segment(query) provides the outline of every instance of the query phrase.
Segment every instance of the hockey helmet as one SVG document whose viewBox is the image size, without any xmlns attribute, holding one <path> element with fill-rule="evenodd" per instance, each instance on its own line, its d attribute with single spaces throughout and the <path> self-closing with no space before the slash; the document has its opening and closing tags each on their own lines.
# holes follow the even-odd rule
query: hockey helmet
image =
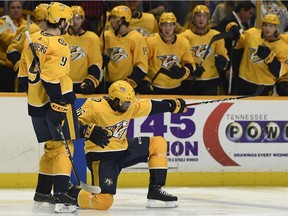
<svg viewBox="0 0 288 216">
<path fill-rule="evenodd" d="M 132 13 L 129 7 L 122 5 L 118 6 L 117 6 L 112 9 L 110 16 L 114 16 L 118 18 L 116 19 L 119 20 L 123 17 L 124 17 L 126 22 L 129 22 L 130 21 L 132 17 Z"/>
<path fill-rule="evenodd" d="M 159 19 L 159 23 L 176 23 L 177 20 L 175 16 L 172 12 L 163 12 Z"/>
<path fill-rule="evenodd" d="M 275 14 L 266 14 L 268 15 L 264 15 L 266 16 L 264 17 L 262 22 L 265 23 L 274 24 L 278 27 L 280 23 L 278 16 Z"/>
<path fill-rule="evenodd" d="M 65 20 L 69 25 L 71 22 L 71 20 L 73 16 L 73 13 L 70 7 L 62 3 L 56 2 L 52 2 L 48 7 L 47 9 L 46 20 L 53 24 L 55 24 L 59 23 L 60 19 L 65 19 Z"/>
<path fill-rule="evenodd" d="M 205 5 L 199 5 L 195 6 L 195 7 L 192 12 L 192 14 L 193 18 L 195 14 L 198 13 L 207 13 L 209 18 L 210 16 L 210 12 L 209 8 Z"/>
<path fill-rule="evenodd" d="M 49 4 L 42 3 L 38 5 L 37 5 L 34 10 L 34 16 L 37 21 L 40 21 L 45 20 L 46 16 L 46 12 L 49 5 Z"/>
<path fill-rule="evenodd" d="M 85 13 L 82 7 L 77 5 L 73 5 L 75 6 L 71 6 L 72 11 L 74 16 L 76 15 L 83 16 L 81 17 L 85 18 Z"/>
<path fill-rule="evenodd" d="M 113 101 L 113 100 L 118 99 L 119 101 L 119 106 L 117 110 L 118 111 L 123 111 L 125 112 L 135 100 L 135 92 L 132 86 L 127 82 L 122 80 L 118 80 L 111 85 L 108 90 L 109 99 Z"/>
</svg>

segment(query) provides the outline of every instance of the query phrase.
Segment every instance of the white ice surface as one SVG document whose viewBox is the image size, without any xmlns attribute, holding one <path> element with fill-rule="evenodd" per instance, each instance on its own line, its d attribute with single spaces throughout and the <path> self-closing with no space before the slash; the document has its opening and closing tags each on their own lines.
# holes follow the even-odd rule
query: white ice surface
<svg viewBox="0 0 288 216">
<path fill-rule="evenodd" d="M 75 214 L 70 213 L 60 214 L 66 216 L 70 215 L 85 216 L 149 216 L 180 216 L 225 215 L 232 215 L 239 216 L 244 215 L 255 216 L 288 215 L 288 188 L 282 187 L 204 187 L 186 188 L 183 187 L 179 188 L 163 188 L 168 192 L 179 197 L 179 207 L 172 209 L 149 209 L 145 208 L 147 188 L 127 189 L 122 188 L 117 190 L 113 206 L 109 210 L 105 211 L 90 210 L 78 209 Z M 40 215 L 38 216 L 60 215 L 53 213 L 33 213 L 32 209 L 34 190 L 0 190 L 0 215 Z"/>
</svg>

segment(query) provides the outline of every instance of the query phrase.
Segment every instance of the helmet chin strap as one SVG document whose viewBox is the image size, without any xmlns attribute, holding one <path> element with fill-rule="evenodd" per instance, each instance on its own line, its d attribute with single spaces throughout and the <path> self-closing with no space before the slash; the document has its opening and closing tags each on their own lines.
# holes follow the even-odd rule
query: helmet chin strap
<svg viewBox="0 0 288 216">
<path fill-rule="evenodd" d="M 60 24 L 58 27 L 60 30 L 61 35 L 64 35 L 66 33 L 66 29 L 68 24 L 67 22 L 63 28 L 60 27 Z"/>
<path fill-rule="evenodd" d="M 119 21 L 118 24 L 119 26 L 118 27 L 114 32 L 116 36 L 119 34 L 120 29 L 122 25 L 124 25 L 121 19 L 120 21 L 119 19 L 120 23 L 119 25 Z"/>
</svg>

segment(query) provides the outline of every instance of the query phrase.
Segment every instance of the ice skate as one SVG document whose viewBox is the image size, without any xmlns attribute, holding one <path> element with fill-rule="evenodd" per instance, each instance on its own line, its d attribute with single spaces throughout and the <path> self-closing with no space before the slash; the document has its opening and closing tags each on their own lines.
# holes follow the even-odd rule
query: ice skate
<svg viewBox="0 0 288 216">
<path fill-rule="evenodd" d="M 149 187 L 149 189 L 147 197 L 148 200 L 146 206 L 148 208 L 174 208 L 178 207 L 178 202 L 177 204 L 178 199 L 177 197 L 167 193 L 167 192 L 162 190 L 161 186 L 157 185 L 155 186 L 153 186 Z"/>
<path fill-rule="evenodd" d="M 44 194 L 36 192 L 33 199 L 34 201 L 32 208 L 32 212 L 37 213 L 53 213 L 54 211 L 54 207 L 55 201 L 54 197 L 50 194 Z"/>
<path fill-rule="evenodd" d="M 66 193 L 57 193 L 52 196 L 55 198 L 55 212 L 58 213 L 71 213 L 75 212 L 77 207 L 77 203 L 76 199 L 75 199 L 71 197 Z"/>
</svg>

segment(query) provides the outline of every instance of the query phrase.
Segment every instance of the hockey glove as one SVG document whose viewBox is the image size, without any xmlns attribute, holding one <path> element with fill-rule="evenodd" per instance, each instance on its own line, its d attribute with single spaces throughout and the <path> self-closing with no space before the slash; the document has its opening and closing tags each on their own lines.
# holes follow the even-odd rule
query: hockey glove
<svg viewBox="0 0 288 216">
<path fill-rule="evenodd" d="M 276 91 L 279 96 L 288 96 L 288 81 L 280 81 L 276 83 Z"/>
<path fill-rule="evenodd" d="M 102 68 L 107 67 L 109 62 L 110 62 L 110 57 L 106 54 L 102 54 L 103 66 Z"/>
<path fill-rule="evenodd" d="M 182 99 L 181 98 L 178 98 L 174 99 L 165 99 L 161 101 L 165 101 L 169 103 L 170 105 L 170 112 L 173 113 L 185 113 L 187 110 L 186 106 L 186 102 Z"/>
<path fill-rule="evenodd" d="M 195 78 L 200 78 L 205 70 L 203 67 L 198 64 L 196 64 L 196 68 L 191 74 L 192 77 Z"/>
<path fill-rule="evenodd" d="M 91 94 L 95 93 L 95 88 L 99 85 L 99 81 L 93 76 L 92 75 L 88 75 L 84 80 L 81 85 L 81 93 L 84 94 Z"/>
<path fill-rule="evenodd" d="M 149 80 L 142 80 L 139 86 L 138 85 L 139 93 L 142 94 L 153 94 L 153 86 L 151 84 Z"/>
<path fill-rule="evenodd" d="M 227 32 L 232 32 L 233 34 L 233 40 L 238 41 L 238 40 L 240 37 L 240 29 L 241 29 L 238 25 L 238 24 L 234 22 L 231 22 L 227 24 L 226 29 Z"/>
<path fill-rule="evenodd" d="M 272 52 L 269 48 L 269 47 L 263 45 L 259 45 L 257 50 L 256 55 L 260 57 L 258 58 L 264 59 L 264 62 L 267 64 L 271 63 L 273 60 L 275 56 L 274 52 Z"/>
<path fill-rule="evenodd" d="M 68 113 L 68 108 L 64 105 L 59 104 L 52 102 L 51 105 L 51 109 L 49 109 L 46 115 L 46 118 L 50 120 L 53 123 L 57 125 L 61 124 L 61 122 L 65 119 L 66 115 L 67 111 Z"/>
<path fill-rule="evenodd" d="M 83 132 L 84 138 L 86 141 L 87 139 L 89 140 L 96 145 L 102 147 L 100 148 L 104 148 L 109 144 L 110 140 L 109 142 L 108 132 L 100 127 L 95 125 L 95 124 L 90 123 L 89 125 L 85 125 L 84 128 Z"/>
<path fill-rule="evenodd" d="M 215 55 L 215 65 L 217 69 L 219 72 L 223 71 L 227 68 L 228 62 L 228 61 L 224 56 L 220 55 Z"/>
</svg>

